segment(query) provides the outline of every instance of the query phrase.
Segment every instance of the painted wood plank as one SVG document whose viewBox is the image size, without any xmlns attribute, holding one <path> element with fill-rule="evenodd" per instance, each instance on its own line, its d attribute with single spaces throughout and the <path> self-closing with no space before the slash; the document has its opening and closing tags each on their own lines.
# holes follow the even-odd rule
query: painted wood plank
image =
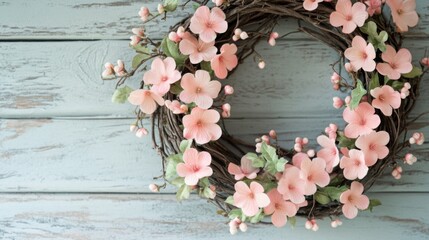
<svg viewBox="0 0 429 240">
<path fill-rule="evenodd" d="M 114 89 L 115 81 L 102 81 L 100 75 L 105 61 L 114 61 L 118 58 L 130 61 L 133 51 L 128 48 L 126 41 L 95 41 L 93 42 L 0 42 L 0 117 L 11 118 L 22 118 L 35 117 L 40 118 L 78 116 L 90 117 L 103 116 L 132 117 L 134 108 L 130 104 L 119 105 L 111 103 L 110 99 Z M 266 59 L 267 65 L 264 70 L 258 69 L 252 59 L 248 59 L 229 79 L 222 82 L 232 84 L 237 91 L 230 101 L 234 118 L 248 117 L 322 117 L 339 116 L 340 112 L 332 108 L 332 97 L 341 94 L 332 90 L 330 81 L 331 69 L 329 65 L 337 60 L 336 53 L 320 43 L 309 41 L 281 41 L 275 49 L 260 43 L 258 50 Z M 421 57 L 427 47 L 427 41 L 410 41 L 406 44 L 416 56 Z M 422 94 L 416 113 L 426 111 L 429 95 Z M 139 73 L 129 82 L 131 86 L 136 87 L 143 74 Z M 422 93 L 429 91 L 429 76 L 422 83 Z"/>
<path fill-rule="evenodd" d="M 132 123 L 131 119 L 90 120 L 28 119 L 18 120 L 0 120 L 0 192 L 136 192 L 140 193 L 149 192 L 148 188 L 149 183 L 156 182 L 152 178 L 161 175 L 161 162 L 160 158 L 151 147 L 151 143 L 148 137 L 141 139 L 135 137 L 132 133 L 128 132 L 128 126 Z M 309 137 L 312 145 L 316 147 L 315 138 L 333 120 L 325 118 L 310 119 L 306 118 L 291 118 L 289 119 L 258 119 L 228 120 L 226 124 L 228 131 L 236 137 L 246 141 L 252 144 L 254 138 L 267 132 L 271 129 L 278 129 L 279 144 L 286 148 L 292 148 L 295 136 Z M 372 190 L 378 192 L 395 192 L 406 191 L 429 192 L 429 142 L 417 149 L 418 162 L 412 166 L 404 166 L 403 178 L 395 181 L 388 171 Z M 429 137 L 429 118 L 424 122 L 418 122 L 421 127 L 425 122 L 426 126 L 422 131 Z M 175 191 L 172 187 L 168 192 Z"/>
<path fill-rule="evenodd" d="M 297 227 L 293 229 L 288 225 L 279 229 L 268 225 L 249 225 L 247 233 L 239 233 L 233 237 L 229 233 L 227 219 L 215 213 L 216 209 L 213 205 L 207 204 L 204 200 L 193 198 L 180 204 L 170 195 L 116 195 L 96 194 L 78 195 L 48 194 L 31 194 L 25 195 L 5 194 L 0 197 L 0 237 L 5 240 L 20 239 L 24 240 L 33 239 L 101 240 L 168 239 L 267 239 L 282 239 L 286 236 L 291 239 L 347 239 L 351 240 L 370 239 L 387 239 L 398 240 L 402 239 L 417 240 L 429 238 L 428 193 L 385 193 L 381 194 L 370 194 L 369 197 L 380 199 L 384 205 L 378 207 L 372 212 L 360 212 L 357 218 L 353 220 L 343 220 L 343 226 L 333 230 L 328 219 L 318 221 L 319 229 L 318 233 L 304 229 L 305 218 L 297 218 Z"/>
<path fill-rule="evenodd" d="M 154 12 L 156 12 L 156 5 L 163 1 L 135 0 L 130 1 L 122 0 L 86 0 L 66 1 L 44 0 L 35 1 L 15 0 L 5 0 L 0 3 L 0 39 L 26 40 L 33 39 L 128 39 L 131 34 L 130 31 L 132 27 L 138 26 L 142 23 L 138 17 L 137 13 L 141 6 L 147 6 Z M 187 12 L 176 11 L 165 21 L 161 20 L 147 24 L 148 33 L 153 37 L 158 38 L 162 37 L 168 31 L 168 27 L 174 24 L 188 14 Z M 428 19 L 429 2 L 425 0 L 417 0 L 417 10 L 421 16 L 420 24 L 409 33 L 409 36 L 416 37 L 428 37 L 428 33 L 429 23 Z M 295 30 L 297 27 L 296 21 L 291 20 L 282 23 L 278 30 L 281 32 L 289 32 Z M 293 38 L 301 38 L 306 35 L 301 34 L 290 36 Z M 18 12 L 21 17 L 15 17 Z M 193 10 L 188 8 L 189 12 Z M 43 15 L 39 14 L 43 11 Z"/>
</svg>

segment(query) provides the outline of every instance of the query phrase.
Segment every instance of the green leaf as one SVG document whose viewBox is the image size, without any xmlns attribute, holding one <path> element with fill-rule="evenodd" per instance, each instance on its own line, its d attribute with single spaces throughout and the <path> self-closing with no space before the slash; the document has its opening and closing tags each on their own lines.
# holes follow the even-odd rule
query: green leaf
<svg viewBox="0 0 429 240">
<path fill-rule="evenodd" d="M 232 205 L 234 205 L 234 201 L 233 196 L 228 196 L 226 200 L 225 199 L 225 203 Z"/>
<path fill-rule="evenodd" d="M 258 213 L 255 215 L 251 217 L 250 217 L 249 221 L 251 222 L 249 223 L 257 223 L 261 221 L 265 216 L 263 212 L 263 209 L 260 209 Z"/>
<path fill-rule="evenodd" d="M 133 57 L 132 64 L 132 68 L 135 69 L 140 65 L 143 60 L 147 59 L 147 56 L 143 54 L 137 54 Z"/>
<path fill-rule="evenodd" d="M 368 42 L 369 42 L 375 47 L 373 48 L 380 49 L 383 53 L 386 49 L 386 47 L 385 43 L 388 39 L 388 35 L 386 31 L 381 31 L 379 35 L 377 32 L 377 26 L 375 22 L 371 21 L 370 21 L 360 28 L 360 30 L 368 35 Z"/>
<path fill-rule="evenodd" d="M 166 37 L 162 40 L 161 47 L 162 49 L 165 55 L 166 55 L 173 58 L 178 66 L 183 65 L 186 60 L 188 57 L 189 56 L 182 55 L 179 50 L 178 44 L 172 41 L 167 37 Z"/>
<path fill-rule="evenodd" d="M 204 187 L 209 187 L 210 185 L 209 179 L 206 177 L 205 178 L 201 178 L 198 183 L 199 186 Z"/>
<path fill-rule="evenodd" d="M 258 154 L 252 153 L 248 153 L 244 156 L 247 156 L 245 157 L 252 161 L 252 166 L 256 168 L 261 168 L 265 166 L 265 160 L 257 155 Z"/>
<path fill-rule="evenodd" d="M 357 86 L 352 90 L 350 106 L 350 109 L 355 109 L 359 104 L 361 99 L 367 92 L 363 86 L 363 85 L 361 81 L 362 80 L 358 80 L 357 82 Z"/>
<path fill-rule="evenodd" d="M 183 184 L 179 189 L 176 194 L 176 199 L 179 201 L 181 201 L 185 199 L 189 198 L 191 188 L 189 188 L 191 187 L 185 184 Z"/>
<path fill-rule="evenodd" d="M 315 200 L 319 203 L 323 205 L 327 204 L 331 202 L 331 200 L 327 193 L 319 191 L 317 191 L 314 195 Z"/>
<path fill-rule="evenodd" d="M 404 84 L 404 83 L 398 80 L 389 80 L 387 83 L 387 85 L 391 86 L 394 89 L 398 91 L 399 91 L 403 88 Z"/>
<path fill-rule="evenodd" d="M 140 54 L 147 55 L 149 56 L 150 54 L 149 48 L 146 45 L 138 44 L 136 46 L 132 46 L 132 47 L 136 52 Z"/>
<path fill-rule="evenodd" d="M 349 149 L 351 149 L 355 148 L 355 143 L 356 139 L 352 139 L 345 137 L 345 136 L 343 132 L 338 132 L 337 139 L 338 142 L 339 140 L 339 146 L 341 147 L 345 147 Z"/>
<path fill-rule="evenodd" d="M 214 76 L 214 72 L 212 68 L 211 69 L 211 64 L 210 62 L 202 61 L 200 64 L 202 70 L 204 70 L 208 72 L 209 72 L 210 76 Z"/>
<path fill-rule="evenodd" d="M 237 209 L 232 209 L 229 213 L 228 215 L 230 219 L 239 218 L 241 219 L 243 214 L 241 209 L 235 208 Z"/>
<path fill-rule="evenodd" d="M 208 199 L 215 199 L 213 198 L 217 195 L 216 194 L 213 190 L 212 191 L 210 187 L 205 187 L 204 189 L 203 187 L 202 196 Z"/>
<path fill-rule="evenodd" d="M 176 95 L 179 95 L 183 90 L 183 89 L 180 84 L 180 82 L 177 82 L 171 85 L 170 86 L 170 92 Z"/>
<path fill-rule="evenodd" d="M 373 73 L 371 80 L 369 84 L 369 89 L 371 90 L 375 88 L 380 86 L 379 78 L 378 73 L 374 72 L 376 73 Z"/>
<path fill-rule="evenodd" d="M 340 196 L 344 191 L 348 190 L 347 186 L 335 187 L 328 186 L 320 190 L 320 191 L 325 193 L 329 196 L 331 200 L 334 200 L 339 201 Z"/>
<path fill-rule="evenodd" d="M 173 185 L 179 188 L 183 185 L 185 184 L 184 179 L 184 177 L 178 177 L 169 182 Z"/>
<path fill-rule="evenodd" d="M 360 28 L 360 29 L 362 32 L 367 34 L 368 35 L 373 35 L 377 34 L 377 26 L 375 22 L 371 21 L 370 21 L 366 23 L 361 27 Z"/>
<path fill-rule="evenodd" d="M 170 12 L 175 11 L 177 8 L 178 4 L 178 0 L 164 0 L 164 5 L 163 3 L 164 9 L 165 11 Z"/>
<path fill-rule="evenodd" d="M 403 77 L 408 78 L 413 78 L 421 76 L 423 73 L 422 69 L 420 68 L 421 67 L 413 66 L 413 68 L 411 72 L 404 74 L 402 74 Z"/>
<path fill-rule="evenodd" d="M 263 157 L 267 160 L 265 161 L 270 161 L 277 160 L 278 158 L 276 151 L 277 150 L 273 147 L 264 142 L 263 142 L 261 147 L 261 151 L 262 157 Z"/>
<path fill-rule="evenodd" d="M 125 103 L 127 100 L 130 94 L 133 90 L 133 89 L 127 86 L 124 86 L 124 87 L 116 89 L 111 99 L 113 103 Z"/>
<path fill-rule="evenodd" d="M 277 161 L 276 165 L 276 168 L 277 172 L 283 172 L 285 167 L 285 165 L 287 162 L 287 160 L 283 158 L 281 158 Z"/>
<path fill-rule="evenodd" d="M 176 154 L 172 155 L 167 158 L 167 164 L 165 172 L 165 177 L 167 181 L 171 181 L 177 178 L 178 177 L 176 168 L 178 163 L 181 163 L 183 160 L 183 156 L 180 152 L 180 154 Z"/>
<path fill-rule="evenodd" d="M 275 188 L 277 188 L 277 183 L 272 181 L 270 178 L 268 181 L 263 181 L 259 182 L 263 187 L 265 191 L 265 192 L 269 192 L 271 190 Z"/>
<path fill-rule="evenodd" d="M 201 5 L 197 3 L 194 2 L 192 5 L 193 10 L 196 11 Z"/>
<path fill-rule="evenodd" d="M 370 202 L 368 208 L 365 210 L 370 210 L 372 212 L 374 207 L 381 205 L 382 205 L 381 201 L 377 199 L 370 199 Z"/>
<path fill-rule="evenodd" d="M 288 217 L 288 221 L 292 227 L 293 229 L 296 225 L 296 217 L 295 216 L 293 217 Z"/>
<path fill-rule="evenodd" d="M 190 140 L 182 140 L 179 147 L 180 151 L 183 153 L 192 146 L 193 141 L 192 139 Z"/>
</svg>

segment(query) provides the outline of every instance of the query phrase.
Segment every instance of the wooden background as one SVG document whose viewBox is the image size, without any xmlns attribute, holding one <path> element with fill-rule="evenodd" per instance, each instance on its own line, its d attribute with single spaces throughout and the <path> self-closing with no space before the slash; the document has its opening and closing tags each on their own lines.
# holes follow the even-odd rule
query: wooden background
<svg viewBox="0 0 429 240">
<path fill-rule="evenodd" d="M 139 8 L 144 4 L 155 11 L 157 2 L 145 0 L 60 0 L 1 0 L 0 5 L 0 239 L 66 239 L 75 240 L 98 239 L 289 239 L 429 239 L 429 143 L 417 148 L 418 161 L 414 166 L 405 166 L 402 179 L 394 180 L 388 171 L 368 195 L 372 198 L 378 198 L 384 203 L 372 213 L 363 212 L 353 221 L 344 221 L 343 226 L 335 230 L 331 229 L 328 220 L 319 222 L 320 230 L 316 233 L 304 229 L 304 219 L 298 219 L 297 228 L 285 227 L 281 229 L 264 226 L 250 226 L 247 234 L 230 237 L 225 218 L 215 215 L 215 207 L 196 197 L 182 203 L 176 203 L 172 188 L 161 194 L 150 193 L 147 187 L 154 177 L 160 175 L 160 159 L 152 150 L 149 138 L 139 139 L 127 131 L 133 117 L 133 107 L 129 105 L 116 105 L 109 102 L 115 83 L 101 80 L 100 75 L 105 61 L 115 62 L 118 58 L 130 61 L 133 52 L 128 48 L 130 30 L 141 23 L 137 15 Z M 337 93 L 331 90 L 329 64 L 339 57 L 331 49 L 302 35 L 295 35 L 282 41 L 274 48 L 263 42 L 259 46 L 259 52 L 266 57 L 267 67 L 260 71 L 251 59 L 245 62 L 229 81 L 237 91 L 231 101 L 233 117 L 227 122 L 229 131 L 239 137 L 250 141 L 257 135 L 277 128 L 283 146 L 292 146 L 292 140 L 297 136 L 308 136 L 312 141 L 331 122 L 342 123 L 340 112 L 331 107 L 332 99 Z M 404 43 L 415 55 L 415 62 L 422 57 L 429 44 L 429 1 L 417 0 L 421 20 L 419 26 L 413 29 Z M 169 20 L 151 23 L 147 28 L 153 38 L 161 38 L 169 25 L 187 14 L 181 12 Z M 429 78 L 423 80 L 421 97 L 413 115 L 426 111 L 429 106 Z M 418 121 L 413 127 L 429 135 L 429 116 Z M 282 33 L 292 30 L 297 24 L 293 21 L 287 21 L 278 30 Z M 137 76 L 130 84 L 136 86 L 141 76 Z"/>
</svg>

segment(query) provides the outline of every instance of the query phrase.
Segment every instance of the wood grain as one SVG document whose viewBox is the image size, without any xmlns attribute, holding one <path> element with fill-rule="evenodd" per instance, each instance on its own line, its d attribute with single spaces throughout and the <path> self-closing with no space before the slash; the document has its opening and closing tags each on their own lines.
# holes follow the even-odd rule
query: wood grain
<svg viewBox="0 0 429 240">
<path fill-rule="evenodd" d="M 44 0 L 35 1 L 15 0 L 3 0 L 0 4 L 0 39 L 11 40 L 45 39 L 49 40 L 56 39 L 63 39 L 67 40 L 74 39 L 128 39 L 131 34 L 131 28 L 142 25 L 142 23 L 137 14 L 141 6 L 147 6 L 152 12 L 156 12 L 156 6 L 163 1 L 137 0 L 84 0 L 66 1 Z M 168 30 L 168 27 L 188 15 L 193 10 L 189 6 L 187 12 L 177 11 L 171 14 L 167 21 L 159 20 L 153 22 L 149 22 L 146 26 L 149 36 L 156 38 L 162 38 Z M 428 33 L 429 23 L 428 18 L 429 2 L 425 0 L 417 0 L 417 10 L 420 15 L 420 21 L 419 25 L 411 30 L 408 36 L 413 37 L 428 37 Z M 282 22 L 281 26 L 276 30 L 282 33 L 292 31 L 297 29 L 297 23 L 293 20 Z M 290 36 L 290 38 L 301 38 L 306 35 L 299 34 Z M 15 17 L 18 14 L 23 17 Z"/>
<path fill-rule="evenodd" d="M 214 206 L 194 197 L 190 200 L 178 203 L 172 195 L 88 194 L 83 195 L 79 194 L 68 195 L 64 194 L 28 194 L 24 195 L 8 194 L 3 194 L 0 199 L 0 238 L 7 240 L 18 239 L 22 240 L 41 239 L 93 240 L 182 239 L 232 239 L 230 234 L 226 218 L 216 215 Z M 292 229 L 289 225 L 278 229 L 272 226 L 250 225 L 247 233 L 238 233 L 233 239 L 268 239 L 290 239 L 340 239 L 357 240 L 364 239 L 419 240 L 429 238 L 429 218 L 427 214 L 421 214 L 429 211 L 427 204 L 429 193 L 384 193 L 382 194 L 369 194 L 369 198 L 376 198 L 381 200 L 383 205 L 375 208 L 374 212 L 360 212 L 357 218 L 352 221 L 342 219 L 344 224 L 337 229 L 331 229 L 329 219 L 317 221 L 320 227 L 318 232 L 309 231 L 304 228 L 305 219 L 298 218 L 296 228 Z"/>
<path fill-rule="evenodd" d="M 161 175 L 161 163 L 160 158 L 151 147 L 150 137 L 139 139 L 127 130 L 132 119 L 75 119 L 63 120 L 59 119 L 43 120 L 20 119 L 18 120 L 0 120 L 0 192 L 136 192 L 140 193 L 149 192 L 148 188 L 149 183 L 156 182 L 152 178 Z M 256 119 L 228 120 L 226 124 L 228 131 L 236 137 L 252 143 L 254 138 L 268 132 L 271 128 L 278 129 L 279 144 L 286 148 L 292 148 L 294 138 L 298 136 L 309 137 L 312 146 L 316 146 L 315 138 L 332 119 L 320 118 L 315 119 L 299 118 L 288 119 Z M 403 191 L 424 192 L 429 191 L 429 142 L 417 149 L 418 162 L 412 166 L 404 166 L 403 178 L 395 181 L 388 171 L 370 191 L 381 192 L 399 192 Z M 428 136 L 429 132 L 429 126 L 421 130 Z M 169 188 L 167 192 L 173 192 L 175 188 Z"/>
<path fill-rule="evenodd" d="M 114 89 L 115 81 L 102 81 L 100 75 L 105 61 L 115 62 L 117 58 L 131 61 L 133 51 L 127 47 L 127 43 L 123 41 L 105 41 L 83 42 L 0 42 L 0 72 L 2 86 L 0 90 L 0 117 L 6 118 L 93 117 L 101 116 L 120 117 L 133 117 L 133 107 L 128 104 L 120 105 L 111 103 L 110 99 Z M 332 73 L 330 64 L 336 61 L 338 57 L 331 49 L 317 42 L 311 41 L 282 41 L 274 48 L 268 46 L 264 43 L 260 44 L 258 50 L 266 59 L 267 67 L 263 70 L 258 69 L 252 59 L 247 59 L 229 79 L 222 82 L 232 84 L 236 90 L 235 95 L 230 98 L 232 109 L 232 117 L 237 118 L 317 117 L 339 116 L 342 112 L 332 108 L 332 97 L 343 94 L 333 91 L 329 80 Z M 415 55 L 415 62 L 423 55 L 428 41 L 406 41 L 406 45 Z M 415 113 L 426 112 L 429 94 L 422 94 Z M 139 73 L 128 82 L 130 86 L 137 87 L 143 74 Z M 429 91 L 429 82 L 427 76 L 422 85 L 422 92 Z M 311 89 L 318 89 L 316 93 Z"/>
</svg>

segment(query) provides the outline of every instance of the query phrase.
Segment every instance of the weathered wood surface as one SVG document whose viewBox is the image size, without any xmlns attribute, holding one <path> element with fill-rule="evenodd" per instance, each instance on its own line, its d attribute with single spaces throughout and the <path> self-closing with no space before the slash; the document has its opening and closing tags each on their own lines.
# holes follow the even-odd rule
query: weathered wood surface
<svg viewBox="0 0 429 240">
<path fill-rule="evenodd" d="M 116 81 L 103 81 L 100 76 L 106 61 L 114 62 L 119 58 L 131 62 L 133 51 L 127 47 L 127 41 L 107 41 L 77 42 L 0 42 L 0 74 L 1 78 L 0 99 L 0 116 L 9 118 L 48 117 L 80 117 L 109 116 L 132 117 L 134 109 L 127 104 L 121 105 L 111 103 L 110 100 Z M 229 79 L 224 81 L 234 86 L 237 92 L 229 99 L 232 106 L 232 117 L 239 118 L 313 117 L 318 116 L 323 117 L 338 116 L 342 113 L 332 107 L 332 97 L 341 94 L 332 90 L 330 79 L 333 69 L 328 65 L 338 60 L 338 55 L 328 47 L 318 42 L 300 40 L 302 41 L 283 41 L 273 48 L 264 43 L 260 43 L 258 52 L 266 57 L 267 67 L 261 71 L 252 59 L 247 59 Z M 416 62 L 423 56 L 428 44 L 426 40 L 407 41 L 404 45 L 412 50 Z M 427 110 L 423 103 L 429 102 L 429 94 L 422 94 L 415 113 L 419 113 Z M 129 85 L 136 87 L 144 74 L 140 73 L 129 81 Z M 422 85 L 422 93 L 429 90 L 429 79 L 427 76 Z M 312 90 L 317 88 L 317 94 Z M 26 54 L 15 54 L 18 52 Z"/>
<path fill-rule="evenodd" d="M 283 239 L 338 239 L 359 240 L 363 239 L 420 240 L 429 238 L 429 216 L 426 214 L 429 210 L 427 203 L 429 193 L 386 193 L 384 194 L 368 194 L 372 198 L 377 198 L 383 201 L 383 205 L 375 208 L 374 212 L 360 212 L 357 218 L 352 221 L 343 220 L 343 225 L 336 229 L 331 229 L 329 220 L 318 221 L 320 228 L 318 232 L 314 232 L 304 229 L 305 219 L 298 218 L 296 228 L 292 229 L 289 225 L 279 229 L 272 226 L 250 225 L 247 233 L 238 233 L 235 237 L 230 236 L 228 226 L 224 217 L 215 214 L 216 208 L 203 200 L 194 198 L 179 204 L 172 195 L 149 195 L 75 194 L 71 195 L 59 194 L 29 194 L 25 195 L 3 194 L 0 199 L 0 237 L 5 240 L 56 239 L 79 240 L 99 240 L 182 239 L 268 239 L 272 240 Z"/>
<path fill-rule="evenodd" d="M 3 0 L 0 4 L 0 39 L 18 40 L 37 39 L 67 39 L 128 39 L 131 34 L 131 27 L 140 26 L 142 22 L 137 13 L 141 6 L 148 6 L 151 11 L 156 13 L 156 5 L 163 1 L 139 0 L 81 0 L 67 1 L 45 0 L 34 1 L 18 0 Z M 180 19 L 181 19 L 189 14 L 179 11 L 175 11 L 167 21 L 158 20 L 147 24 L 148 34 L 156 39 L 164 36 L 170 26 Z M 415 37 L 428 37 L 428 33 L 429 23 L 428 18 L 429 2 L 426 0 L 417 0 L 417 8 L 420 14 L 421 18 L 420 24 L 410 32 L 410 36 Z M 295 30 L 297 25 L 295 20 L 290 20 L 287 24 L 283 24 L 280 32 L 287 32 Z M 292 35 L 291 38 L 301 37 L 304 35 Z M 188 7 L 189 11 L 193 9 Z"/>
<path fill-rule="evenodd" d="M 0 124 L 0 157 L 0 192 L 148 192 L 148 184 L 155 182 L 152 178 L 162 174 L 160 158 L 151 147 L 151 141 L 149 137 L 141 139 L 137 138 L 126 129 L 133 120 L 129 119 L 89 120 L 48 120 L 44 119 L 30 120 L 21 119 L 19 120 L 2 120 Z M 228 120 L 226 125 L 230 133 L 251 143 L 256 136 L 268 132 L 271 128 L 279 129 L 279 144 L 288 148 L 293 147 L 293 141 L 296 136 L 305 136 L 313 139 L 311 145 L 316 145 L 314 140 L 323 128 L 329 124 L 332 119 L 327 118 L 308 119 L 296 118 L 294 119 L 260 119 Z M 418 150 L 418 162 L 412 166 L 405 166 L 403 178 L 395 181 L 388 171 L 371 191 L 382 192 L 399 192 L 403 191 L 424 192 L 429 191 L 429 144 L 427 143 Z M 423 129 L 427 137 L 429 133 L 429 126 Z M 172 187 L 169 192 L 174 191 Z"/>
</svg>

